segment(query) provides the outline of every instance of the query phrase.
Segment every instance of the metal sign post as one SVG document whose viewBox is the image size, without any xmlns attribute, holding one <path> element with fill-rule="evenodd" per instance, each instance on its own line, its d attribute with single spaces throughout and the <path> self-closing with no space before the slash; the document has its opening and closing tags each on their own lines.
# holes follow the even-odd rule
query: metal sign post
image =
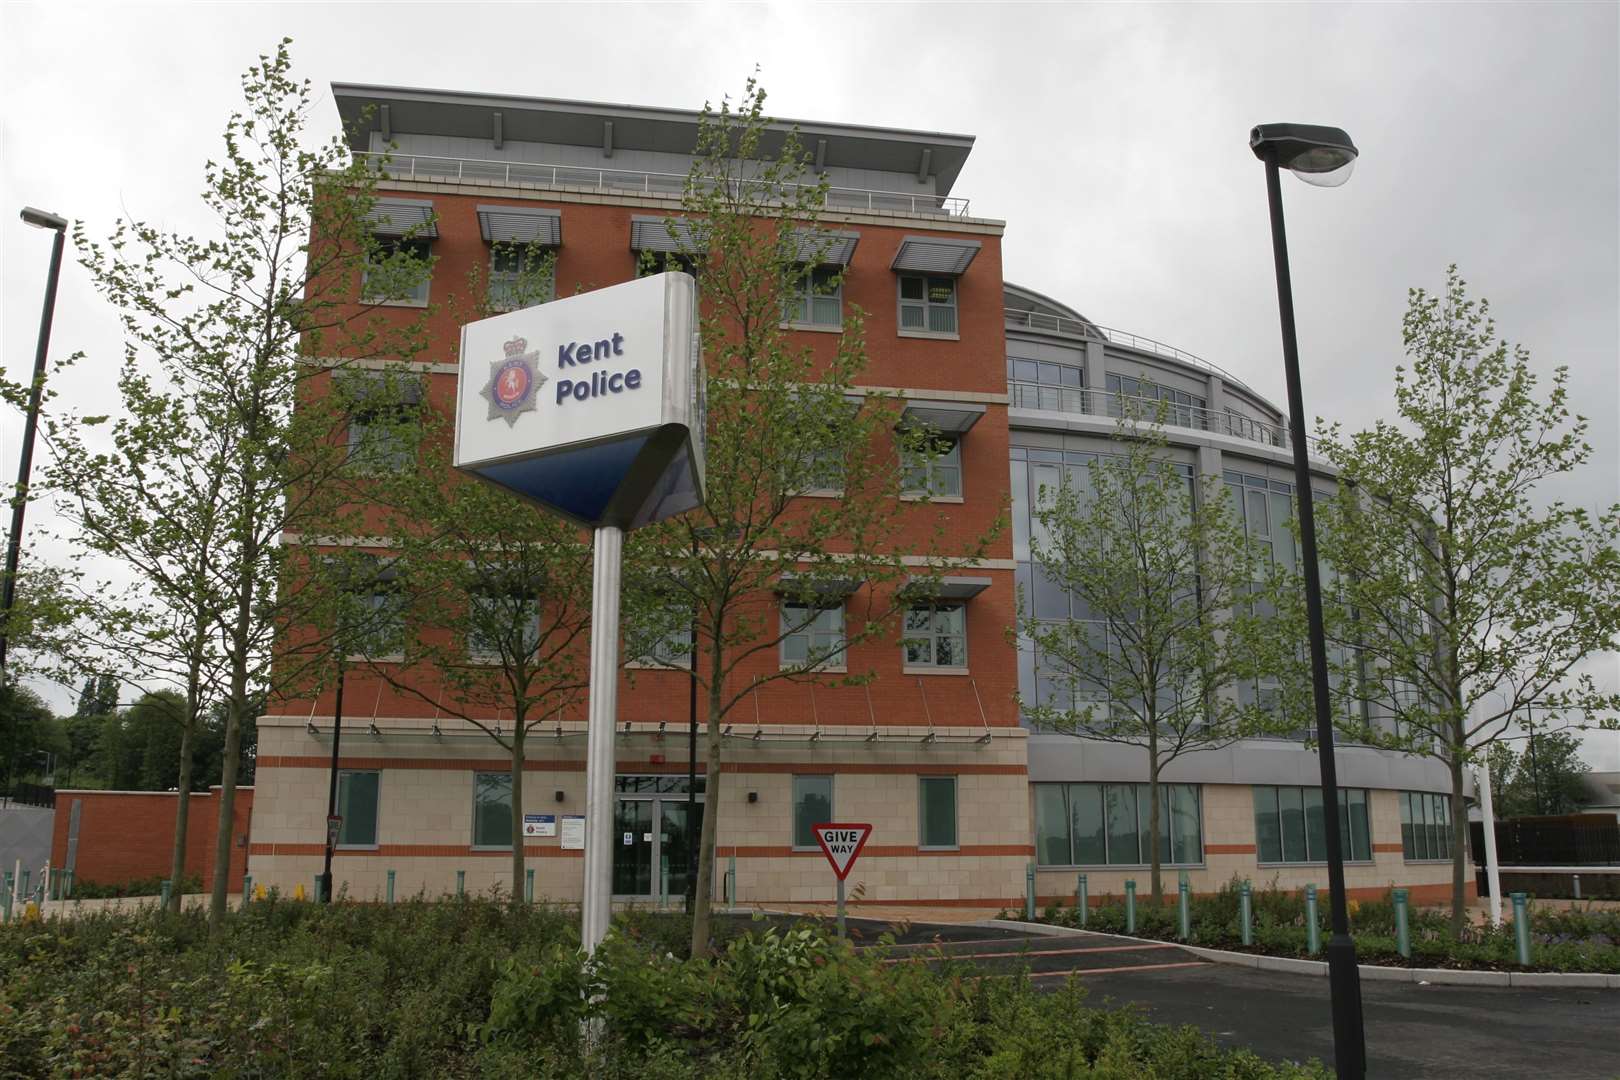
<svg viewBox="0 0 1620 1080">
<path fill-rule="evenodd" d="M 837 933 L 841 940 L 846 938 L 845 883 L 849 873 L 871 834 L 873 827 L 870 823 L 826 823 L 813 826 L 812 831 L 823 853 L 831 865 L 837 878 L 836 891 L 836 909 Z"/>
<path fill-rule="evenodd" d="M 462 328 L 453 465 L 594 532 L 594 556 L 583 842 L 582 945 L 591 952 L 606 935 L 611 918 L 615 761 L 622 555 L 625 532 L 702 505 L 704 432 L 703 375 L 697 342 L 695 281 L 681 272 L 653 276 L 467 324 Z M 561 847 L 578 847 L 580 836 L 564 816 Z"/>
</svg>

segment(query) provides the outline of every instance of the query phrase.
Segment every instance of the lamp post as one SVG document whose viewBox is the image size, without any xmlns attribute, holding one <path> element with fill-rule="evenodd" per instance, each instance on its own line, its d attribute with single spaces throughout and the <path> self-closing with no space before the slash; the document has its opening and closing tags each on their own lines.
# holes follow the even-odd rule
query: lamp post
<svg viewBox="0 0 1620 1080">
<path fill-rule="evenodd" d="M 54 234 L 36 350 L 33 374 L 14 494 L 0 605 L 0 686 L 4 683 L 10 615 L 14 607 L 21 538 L 31 473 L 31 465 L 41 403 L 48 347 L 68 220 L 61 216 L 31 207 L 24 207 L 20 215 L 23 221 L 33 227 L 51 230 Z M 10 727 L 10 751 L 7 756 L 5 792 L 10 793 L 17 742 L 18 718 L 14 709 Z"/>
<path fill-rule="evenodd" d="M 1332 934 L 1325 952 L 1329 969 L 1337 1077 L 1365 1077 L 1366 1061 L 1359 972 L 1348 924 L 1332 720 L 1312 494 L 1292 295 L 1279 174 L 1284 167 L 1314 186 L 1337 186 L 1347 180 L 1358 153 L 1348 134 L 1337 128 L 1292 124 L 1272 124 L 1253 127 L 1250 139 L 1252 152 L 1265 164 L 1287 390 L 1309 628 L 1308 633 L 1326 839 Z"/>
</svg>

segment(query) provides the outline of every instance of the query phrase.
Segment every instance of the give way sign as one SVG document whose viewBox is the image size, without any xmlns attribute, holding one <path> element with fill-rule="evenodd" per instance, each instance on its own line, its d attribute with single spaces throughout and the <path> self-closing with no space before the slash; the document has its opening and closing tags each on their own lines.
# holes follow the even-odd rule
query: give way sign
<svg viewBox="0 0 1620 1080">
<path fill-rule="evenodd" d="M 845 880 L 849 872 L 871 834 L 873 825 L 865 823 L 827 823 L 813 825 L 813 832 L 824 854 L 832 866 L 839 881 Z"/>
</svg>

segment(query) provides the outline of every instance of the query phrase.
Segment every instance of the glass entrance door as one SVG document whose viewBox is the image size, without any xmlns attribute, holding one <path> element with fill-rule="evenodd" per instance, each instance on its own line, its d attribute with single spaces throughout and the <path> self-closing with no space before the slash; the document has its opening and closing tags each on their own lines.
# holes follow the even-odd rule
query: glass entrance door
<svg viewBox="0 0 1620 1080">
<path fill-rule="evenodd" d="M 685 776 L 618 776 L 614 834 L 613 891 L 617 899 L 678 902 L 687 889 L 689 873 L 688 838 L 701 832 L 703 816 L 702 778 L 698 779 L 699 791 L 693 820 L 688 823 L 687 784 Z"/>
<path fill-rule="evenodd" d="M 615 895 L 642 896 L 651 895 L 654 839 L 652 827 L 654 805 L 652 801 L 620 798 L 617 802 L 614 841 L 613 891 Z"/>
<path fill-rule="evenodd" d="M 662 825 L 660 832 L 660 865 L 665 887 L 663 895 L 673 900 L 684 896 L 689 886 L 690 866 L 690 846 L 701 834 L 704 806 L 701 800 L 696 803 L 692 821 L 688 823 L 688 805 L 683 795 L 678 802 L 669 799 L 659 800 Z"/>
</svg>

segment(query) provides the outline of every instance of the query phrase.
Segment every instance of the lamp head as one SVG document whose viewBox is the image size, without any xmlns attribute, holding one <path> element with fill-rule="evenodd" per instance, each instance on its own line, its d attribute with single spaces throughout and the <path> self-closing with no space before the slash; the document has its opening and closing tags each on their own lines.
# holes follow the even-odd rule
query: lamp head
<svg viewBox="0 0 1620 1080">
<path fill-rule="evenodd" d="M 1333 127 L 1298 124 L 1267 124 L 1253 127 L 1250 138 L 1251 148 L 1257 157 L 1264 161 L 1274 161 L 1278 167 L 1288 169 L 1301 179 L 1315 186 L 1331 187 L 1343 184 L 1351 174 L 1359 152 L 1345 131 Z"/>
<path fill-rule="evenodd" d="M 21 217 L 24 222 L 34 227 L 65 233 L 68 223 L 66 219 L 58 215 L 31 207 L 24 207 L 21 212 Z"/>
</svg>

